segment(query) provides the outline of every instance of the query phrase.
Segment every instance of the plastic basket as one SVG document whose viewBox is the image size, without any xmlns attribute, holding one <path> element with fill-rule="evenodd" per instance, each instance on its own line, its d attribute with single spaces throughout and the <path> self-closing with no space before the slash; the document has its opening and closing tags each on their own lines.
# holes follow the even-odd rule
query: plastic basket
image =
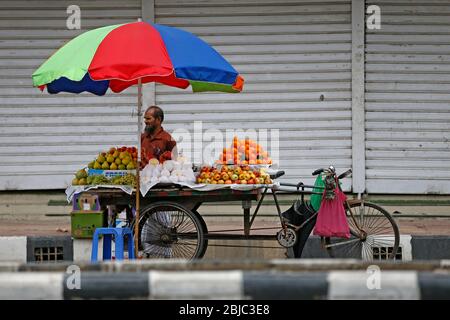
<svg viewBox="0 0 450 320">
<path fill-rule="evenodd" d="M 136 175 L 136 170 L 110 170 L 92 169 L 88 169 L 88 176 L 98 175 L 102 175 L 108 178 L 110 178 L 118 176 L 124 176 L 128 174 L 132 174 Z"/>
</svg>

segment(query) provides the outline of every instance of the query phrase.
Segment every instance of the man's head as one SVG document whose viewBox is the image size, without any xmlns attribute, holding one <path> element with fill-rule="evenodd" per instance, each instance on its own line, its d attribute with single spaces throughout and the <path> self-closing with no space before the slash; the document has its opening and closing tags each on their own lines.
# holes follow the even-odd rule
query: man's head
<svg viewBox="0 0 450 320">
<path fill-rule="evenodd" d="M 150 106 L 146 111 L 144 115 L 145 129 L 146 132 L 150 134 L 154 133 L 156 130 L 160 128 L 162 123 L 164 119 L 164 115 L 163 111 L 160 107 L 156 106 Z"/>
</svg>

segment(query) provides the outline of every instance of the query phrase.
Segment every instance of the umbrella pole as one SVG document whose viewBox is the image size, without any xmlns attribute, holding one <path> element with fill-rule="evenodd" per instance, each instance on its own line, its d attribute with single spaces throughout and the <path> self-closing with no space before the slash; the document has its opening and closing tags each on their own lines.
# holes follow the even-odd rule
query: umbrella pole
<svg viewBox="0 0 450 320">
<path fill-rule="evenodd" d="M 136 203 L 135 224 L 135 228 L 134 232 L 135 238 L 134 240 L 135 244 L 135 255 L 136 259 L 138 258 L 139 230 L 140 208 L 140 177 L 141 155 L 141 118 L 140 118 L 142 106 L 142 86 L 141 77 L 138 80 L 138 108 L 137 112 L 138 124 L 138 152 L 137 157 L 136 180 Z"/>
</svg>

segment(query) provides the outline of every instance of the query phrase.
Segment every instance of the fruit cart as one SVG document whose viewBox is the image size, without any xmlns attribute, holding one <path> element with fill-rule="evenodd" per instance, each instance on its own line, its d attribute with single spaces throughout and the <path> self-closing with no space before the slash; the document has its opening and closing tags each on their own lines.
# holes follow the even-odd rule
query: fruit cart
<svg viewBox="0 0 450 320">
<path fill-rule="evenodd" d="M 301 183 L 296 184 L 280 183 L 270 185 L 262 185 L 246 190 L 235 190 L 232 186 L 206 191 L 197 190 L 173 184 L 158 184 L 149 192 L 139 198 L 142 208 L 142 213 L 139 217 L 139 250 L 144 258 L 178 258 L 191 259 L 203 257 L 208 246 L 208 240 L 240 240 L 244 239 L 263 240 L 275 239 L 285 248 L 293 248 L 295 257 L 301 257 L 301 252 L 297 255 L 300 243 L 304 243 L 307 239 L 298 239 L 299 231 L 304 229 L 300 236 L 307 238 L 315 224 L 318 209 L 313 204 L 313 198 L 328 193 L 327 184 L 320 176 L 325 172 L 325 177 L 332 177 L 335 182 L 351 174 L 351 169 L 338 176 L 332 166 L 328 169 L 321 169 L 314 171 L 313 175 L 317 175 L 316 183 L 312 187 Z M 361 199 L 345 200 L 344 205 L 349 226 L 350 237 L 342 237 L 326 236 L 322 238 L 324 248 L 331 257 L 374 259 L 372 247 L 384 247 L 391 248 L 386 254 L 386 258 L 394 259 L 399 246 L 399 229 L 389 212 L 377 205 Z M 203 203 L 228 202 L 241 201 L 243 212 L 243 229 L 233 230 L 217 230 L 210 232 L 198 210 Z M 85 196 L 95 196 L 102 210 L 113 205 L 120 210 L 127 209 L 128 222 L 134 231 L 133 208 L 135 204 L 135 194 L 116 189 L 93 189 L 81 193 Z M 262 229 L 279 229 L 271 235 L 251 234 L 252 225 L 260 207 L 269 190 L 272 193 L 281 225 Z M 282 213 L 276 195 L 283 192 L 283 188 L 294 188 L 294 193 L 301 196 L 290 209 Z M 283 170 L 270 174 L 272 180 L 284 175 Z M 258 202 L 252 216 L 250 212 L 254 200 Z M 305 193 L 311 195 L 311 201 L 306 202 L 304 198 Z M 231 231 L 244 231 L 240 234 L 232 233 L 224 233 Z M 305 191 L 309 187 L 313 191 Z"/>
<path fill-rule="evenodd" d="M 260 199 L 262 189 L 245 190 L 235 190 L 228 188 L 206 191 L 200 191 L 174 185 L 166 185 L 164 186 L 157 186 L 140 198 L 141 210 L 139 225 L 140 234 L 139 241 L 140 250 L 144 257 L 160 258 L 164 257 L 193 259 L 202 257 L 207 249 L 209 239 L 248 239 L 262 236 L 250 235 L 250 213 L 252 201 Z M 206 223 L 198 211 L 199 207 L 204 203 L 221 202 L 231 202 L 242 202 L 243 216 L 243 234 L 209 234 Z M 85 195 L 96 196 L 103 211 L 111 213 L 111 207 L 116 208 L 115 212 L 126 209 L 128 220 L 134 231 L 133 210 L 135 203 L 135 194 L 128 194 L 118 189 L 100 189 L 87 190 L 81 194 Z M 115 221 L 115 217 L 110 217 L 107 221 Z M 275 239 L 275 236 L 265 238 Z"/>
</svg>

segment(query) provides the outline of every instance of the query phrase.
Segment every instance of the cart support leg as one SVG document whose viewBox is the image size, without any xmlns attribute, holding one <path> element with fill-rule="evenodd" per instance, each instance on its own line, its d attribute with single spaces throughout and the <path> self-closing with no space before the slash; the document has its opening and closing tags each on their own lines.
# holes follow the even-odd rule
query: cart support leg
<svg viewBox="0 0 450 320">
<path fill-rule="evenodd" d="M 246 236 L 250 235 L 250 217 L 251 201 L 249 200 L 244 200 L 243 202 L 242 200 L 242 205 L 244 212 L 244 235 Z"/>
</svg>

